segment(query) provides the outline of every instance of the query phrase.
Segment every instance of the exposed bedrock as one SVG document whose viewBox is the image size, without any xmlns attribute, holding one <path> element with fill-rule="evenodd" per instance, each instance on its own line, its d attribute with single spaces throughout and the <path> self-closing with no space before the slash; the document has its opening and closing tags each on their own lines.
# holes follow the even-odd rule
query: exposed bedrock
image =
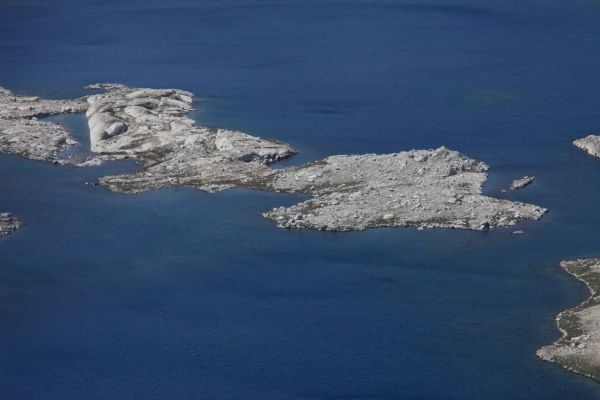
<svg viewBox="0 0 600 400">
<path fill-rule="evenodd" d="M 555 363 L 567 369 L 600 381 L 600 258 L 583 259 L 561 262 L 561 266 L 569 273 L 586 284 L 590 292 L 590 297 L 582 303 L 576 307 L 562 312 L 557 316 L 556 321 L 558 327 L 562 333 L 562 337 L 552 345 L 546 346 L 538 350 L 537 355 L 544 360 Z"/>
<path fill-rule="evenodd" d="M 9 213 L 1 212 L 0 215 L 0 237 L 7 235 L 15 231 L 21 227 L 20 221 Z"/>
<path fill-rule="evenodd" d="M 580 139 L 574 141 L 573 144 L 593 156 L 600 157 L 600 136 L 592 135 L 587 136 L 587 137 Z"/>
<path fill-rule="evenodd" d="M 36 97 L 15 95 L 7 89 L 0 88 L 0 152 L 19 155 L 28 158 L 38 160 L 57 160 L 59 153 L 67 147 L 77 143 L 66 130 L 57 124 L 37 120 L 54 114 L 82 112 L 88 107 L 85 99 L 67 100 L 43 100 Z"/>
</svg>

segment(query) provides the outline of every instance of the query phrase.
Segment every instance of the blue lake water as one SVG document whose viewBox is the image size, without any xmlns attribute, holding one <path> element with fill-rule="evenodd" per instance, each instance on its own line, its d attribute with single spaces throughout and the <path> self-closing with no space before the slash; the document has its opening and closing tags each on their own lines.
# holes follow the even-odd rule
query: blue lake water
<svg viewBox="0 0 600 400">
<path fill-rule="evenodd" d="M 600 255 L 600 163 L 569 144 L 573 139 L 600 130 L 600 4 L 581 0 L 487 1 L 328 1 L 188 0 L 80 1 L 0 0 L 0 84 L 18 93 L 58 98 L 84 95 L 84 84 L 112 81 L 138 86 L 183 88 L 198 93 L 196 118 L 203 124 L 236 129 L 288 142 L 301 152 L 291 163 L 300 163 L 338 153 L 390 152 L 444 145 L 491 164 L 486 193 L 543 205 L 552 211 L 540 221 L 519 225 L 527 234 L 517 236 L 501 230 L 486 233 L 443 230 L 384 229 L 345 233 L 280 230 L 259 215 L 272 207 L 291 204 L 305 197 L 234 189 L 214 195 L 178 187 L 128 197 L 84 184 L 104 175 L 133 169 L 133 163 L 115 163 L 91 169 L 55 166 L 8 156 L 0 156 L 0 208 L 18 215 L 27 226 L 0 241 L 0 399 L 590 399 L 600 397 L 600 385 L 535 358 L 535 349 L 560 337 L 553 320 L 558 311 L 579 303 L 587 296 L 585 287 L 558 268 L 560 259 Z M 500 192 L 514 177 L 536 175 L 535 184 L 514 194 Z M 55 117 L 81 138 L 86 134 L 82 116 Z"/>
</svg>

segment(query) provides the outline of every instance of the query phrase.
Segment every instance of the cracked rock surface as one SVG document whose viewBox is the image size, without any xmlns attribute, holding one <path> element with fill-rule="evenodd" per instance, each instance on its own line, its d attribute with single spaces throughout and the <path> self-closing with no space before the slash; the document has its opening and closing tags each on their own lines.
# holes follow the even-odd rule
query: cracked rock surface
<svg viewBox="0 0 600 400">
<path fill-rule="evenodd" d="M 15 218 L 9 213 L 3 212 L 5 213 L 0 213 L 0 237 L 7 235 L 13 232 L 21 227 L 20 221 L 16 218 Z"/>
<path fill-rule="evenodd" d="M 482 195 L 482 185 L 486 181 L 488 166 L 443 147 L 433 150 L 418 150 L 382 155 L 336 155 L 299 167 L 272 169 L 269 164 L 295 154 L 294 150 L 285 143 L 263 139 L 236 131 L 199 126 L 186 115 L 193 109 L 193 93 L 177 89 L 137 89 L 118 84 L 96 84 L 87 87 L 105 92 L 71 102 L 67 101 L 20 100 L 41 110 L 48 109 L 60 112 L 86 111 L 93 154 L 79 166 L 93 166 L 112 159 L 134 158 L 143 161 L 143 167 L 133 173 L 100 178 L 100 182 L 114 191 L 125 193 L 138 193 L 161 187 L 189 186 L 212 192 L 238 187 L 284 192 L 311 194 L 314 198 L 288 208 L 277 208 L 263 215 L 276 221 L 278 227 L 342 231 L 389 226 L 414 226 L 420 228 L 444 227 L 483 230 L 514 224 L 521 220 L 539 219 L 547 210 L 534 205 L 494 198 Z M 33 159 L 26 143 L 34 147 L 35 141 L 28 138 L 27 131 L 22 130 L 10 136 L 24 142 L 15 152 Z M 5 110 L 1 114 L 20 123 L 31 122 L 30 110 L 27 116 Z M 56 155 L 51 152 L 38 159 L 50 159 Z M 54 152 L 63 145 L 48 146 Z M 50 135 L 49 128 L 42 131 Z M 2 107 L 11 102 L 2 102 Z"/>
<path fill-rule="evenodd" d="M 600 136 L 594 135 L 590 135 L 582 139 L 574 140 L 573 144 L 579 148 L 585 151 L 589 154 L 596 157 L 600 157 Z"/>
<path fill-rule="evenodd" d="M 586 284 L 590 292 L 590 297 L 578 306 L 562 312 L 557 316 L 556 321 L 558 327 L 562 333 L 563 337 L 551 345 L 543 347 L 537 351 L 537 355 L 544 360 L 555 363 L 567 369 L 600 381 L 600 258 L 582 259 L 561 262 L 561 266 L 569 273 Z"/>
</svg>

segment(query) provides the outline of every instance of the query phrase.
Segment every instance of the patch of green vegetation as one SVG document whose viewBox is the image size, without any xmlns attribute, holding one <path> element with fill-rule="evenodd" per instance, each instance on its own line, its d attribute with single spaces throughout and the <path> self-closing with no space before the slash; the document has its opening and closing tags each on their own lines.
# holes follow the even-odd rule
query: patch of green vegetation
<svg viewBox="0 0 600 400">
<path fill-rule="evenodd" d="M 561 314 L 558 319 L 557 322 L 558 327 L 565 332 L 565 336 L 558 341 L 562 344 L 569 344 L 572 338 L 580 336 L 585 333 L 583 332 L 581 324 L 578 317 L 574 313 L 571 309 L 562 313 Z"/>
</svg>

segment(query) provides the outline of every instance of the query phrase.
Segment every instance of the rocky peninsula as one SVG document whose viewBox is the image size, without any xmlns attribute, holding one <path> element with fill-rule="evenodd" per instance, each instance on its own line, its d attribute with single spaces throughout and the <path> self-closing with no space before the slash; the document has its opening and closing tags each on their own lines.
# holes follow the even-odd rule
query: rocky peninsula
<svg viewBox="0 0 600 400">
<path fill-rule="evenodd" d="M 15 231 L 20 228 L 22 224 L 18 219 L 14 217 L 9 213 L 4 212 L 0 214 L 0 237 L 7 235 Z"/>
<path fill-rule="evenodd" d="M 293 147 L 279 141 L 264 139 L 236 131 L 199 126 L 186 115 L 193 110 L 193 93 L 177 89 L 137 89 L 118 84 L 96 84 L 87 87 L 104 92 L 71 101 L 46 101 L 35 98 L 20 98 L 7 91 L 0 107 L 20 111 L 2 110 L 0 116 L 21 128 L 9 130 L 0 128 L 0 143 L 12 143 L 0 147 L 0 151 L 19 154 L 29 158 L 55 160 L 60 150 L 73 142 L 69 134 L 56 125 L 44 126 L 37 137 L 23 127 L 32 122 L 46 124 L 33 119 L 59 112 L 86 112 L 90 133 L 92 155 L 78 166 L 93 166 L 108 160 L 131 158 L 141 160 L 144 165 L 134 173 L 102 177 L 99 182 L 116 192 L 137 193 L 163 187 L 188 186 L 211 192 L 237 187 L 313 195 L 311 199 L 287 208 L 281 207 L 262 214 L 284 228 L 303 228 L 336 231 L 358 230 L 375 227 L 411 226 L 421 228 L 443 227 L 482 230 L 511 225 L 521 220 L 537 220 L 548 210 L 534 205 L 494 198 L 482 194 L 482 187 L 487 178 L 488 165 L 443 147 L 430 150 L 417 150 L 381 155 L 337 155 L 299 167 L 280 169 L 270 168 L 272 163 L 295 154 Z M 28 147 L 40 144 L 40 148 L 33 152 Z"/>
<path fill-rule="evenodd" d="M 58 160 L 59 153 L 67 147 L 77 143 L 61 125 L 53 123 L 39 121 L 40 118 L 63 113 L 77 113 L 85 111 L 87 104 L 85 99 L 65 100 L 45 100 L 30 96 L 17 96 L 10 91 L 0 87 L 0 152 L 19 155 L 29 159 L 62 162 Z"/>
<path fill-rule="evenodd" d="M 576 307 L 562 312 L 557 316 L 556 321 L 558 327 L 562 333 L 562 337 L 553 344 L 542 348 L 537 351 L 537 355 L 544 360 L 555 363 L 567 369 L 591 378 L 600 381 L 600 258 L 593 259 L 581 259 L 561 262 L 561 266 L 569 273 L 586 284 L 590 292 L 590 297 L 582 303 Z"/>
<path fill-rule="evenodd" d="M 574 140 L 573 144 L 579 148 L 585 151 L 589 154 L 596 157 L 600 157 L 600 136 L 594 135 L 590 135 L 582 139 Z"/>
</svg>

